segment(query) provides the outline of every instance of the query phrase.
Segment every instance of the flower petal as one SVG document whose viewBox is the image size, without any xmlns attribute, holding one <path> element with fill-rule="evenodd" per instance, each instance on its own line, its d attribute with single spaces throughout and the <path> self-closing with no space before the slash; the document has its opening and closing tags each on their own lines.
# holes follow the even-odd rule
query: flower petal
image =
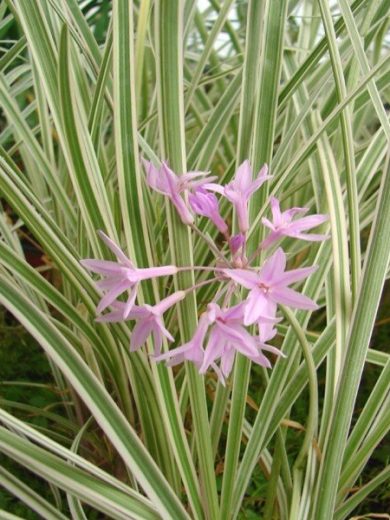
<svg viewBox="0 0 390 520">
<path fill-rule="evenodd" d="M 221 322 L 218 321 L 215 326 L 215 332 L 218 336 L 222 342 L 231 343 L 235 349 L 241 352 L 245 355 L 256 354 L 257 351 L 255 339 L 241 326 L 237 324 L 234 325 Z"/>
<path fill-rule="evenodd" d="M 99 236 L 104 242 L 110 250 L 114 253 L 118 260 L 128 267 L 132 268 L 134 267 L 131 261 L 130 260 L 124 253 L 119 246 L 102 231 L 98 229 L 98 232 L 97 232 Z"/>
<path fill-rule="evenodd" d="M 180 176 L 180 180 L 183 185 L 187 185 L 188 189 L 195 189 L 206 184 L 211 183 L 216 180 L 217 180 L 217 176 L 208 175 L 211 172 L 195 171 L 190 171 Z"/>
<path fill-rule="evenodd" d="M 266 300 L 263 312 L 257 321 L 257 325 L 268 325 L 272 326 L 281 321 L 282 318 L 277 318 L 276 316 L 277 306 L 275 302 L 271 300 L 268 296 L 264 294 Z"/>
<path fill-rule="evenodd" d="M 96 287 L 102 290 L 108 290 L 114 285 L 124 280 L 124 276 L 108 276 L 108 277 L 95 282 Z"/>
<path fill-rule="evenodd" d="M 269 368 L 272 366 L 269 360 L 260 352 L 258 352 L 256 356 L 254 356 L 250 357 L 251 361 L 259 365 L 264 367 Z"/>
<path fill-rule="evenodd" d="M 153 329 L 153 320 L 140 320 L 135 326 L 133 330 L 131 335 L 130 346 L 130 351 L 133 352 L 139 349 L 145 342 L 147 338 Z"/>
<path fill-rule="evenodd" d="M 253 289 L 249 294 L 246 301 L 245 311 L 244 318 L 244 325 L 247 326 L 257 322 L 262 315 L 266 315 L 267 310 L 268 302 L 266 297 L 262 291 L 258 289 Z"/>
<path fill-rule="evenodd" d="M 182 345 L 182 346 L 159 355 L 154 357 L 155 361 L 159 362 L 162 361 L 167 360 L 167 366 L 174 366 L 187 360 L 192 362 L 199 368 L 203 361 L 203 350 L 196 345 L 191 342 Z"/>
<path fill-rule="evenodd" d="M 221 362 L 220 364 L 222 373 L 224 377 L 228 377 L 232 369 L 233 364 L 235 356 L 235 350 L 232 348 L 227 348 L 223 353 L 221 357 Z"/>
<path fill-rule="evenodd" d="M 312 273 L 318 269 L 318 266 L 315 265 L 310 267 L 304 268 L 295 269 L 285 272 L 279 276 L 275 284 L 278 287 L 286 286 L 306 278 Z"/>
<path fill-rule="evenodd" d="M 278 329 L 274 328 L 274 324 L 266 323 L 260 323 L 259 326 L 259 339 L 261 343 L 265 344 L 265 342 L 270 340 L 274 338 L 277 334 L 277 330 Z"/>
<path fill-rule="evenodd" d="M 160 174 L 159 168 L 155 167 L 151 162 L 143 158 L 142 157 L 142 161 L 146 174 L 146 181 L 149 186 L 154 190 L 166 195 L 167 189 L 164 183 L 164 180 Z"/>
<path fill-rule="evenodd" d="M 202 186 L 204 190 L 206 190 L 219 193 L 219 194 L 224 195 L 224 187 L 216 183 L 207 183 Z"/>
<path fill-rule="evenodd" d="M 100 301 L 97 307 L 97 313 L 100 313 L 106 308 L 121 294 L 129 288 L 131 284 L 129 281 L 125 280 L 120 282 L 112 287 L 103 297 Z"/>
<path fill-rule="evenodd" d="M 130 311 L 127 316 L 127 319 L 131 319 L 132 320 L 137 319 L 137 320 L 141 319 L 145 319 L 151 315 L 150 310 L 149 310 L 144 306 L 133 305 Z M 123 310 L 127 307 L 127 302 L 122 305 Z"/>
<path fill-rule="evenodd" d="M 247 331 L 243 331 L 246 333 L 241 336 L 240 340 L 236 340 L 231 343 L 234 348 L 239 352 L 246 356 L 256 355 L 257 351 L 256 343 L 256 339 L 251 336 Z"/>
<path fill-rule="evenodd" d="M 160 302 L 153 307 L 153 313 L 160 316 L 165 312 L 171 307 L 180 301 L 184 299 L 186 295 L 185 291 L 177 291 L 169 296 L 160 301 Z"/>
<path fill-rule="evenodd" d="M 260 281 L 268 285 L 272 285 L 273 283 L 277 282 L 280 276 L 284 273 L 286 265 L 286 256 L 282 248 L 278 248 L 272 256 L 268 258 L 260 270 L 259 275 Z"/>
<path fill-rule="evenodd" d="M 207 313 L 203 313 L 199 320 L 198 326 L 191 340 L 185 344 L 177 348 L 156 357 L 155 360 L 160 361 L 168 359 L 167 365 L 172 366 L 176 365 L 186 360 L 192 361 L 199 369 L 203 361 L 203 341 L 207 331 L 209 323 L 208 322 Z"/>
<path fill-rule="evenodd" d="M 189 171 L 184 174 L 183 174 L 179 177 L 186 182 L 191 181 L 197 178 L 202 177 L 206 177 L 209 175 L 210 171 Z"/>
<path fill-rule="evenodd" d="M 238 168 L 235 174 L 234 183 L 237 189 L 243 192 L 251 186 L 252 180 L 252 169 L 250 164 L 248 160 L 245 160 Z"/>
<path fill-rule="evenodd" d="M 263 343 L 262 343 L 260 347 L 262 351 L 263 350 L 270 352 L 275 355 L 286 358 L 287 356 L 279 349 L 273 346 Z"/>
<path fill-rule="evenodd" d="M 237 253 L 244 245 L 245 243 L 245 236 L 241 233 L 240 233 L 231 237 L 229 241 L 229 246 L 233 254 Z"/>
<path fill-rule="evenodd" d="M 275 229 L 275 225 L 270 220 L 263 216 L 261 220 L 263 225 L 269 228 L 274 231 Z"/>
<path fill-rule="evenodd" d="M 93 272 L 104 275 L 125 275 L 127 268 L 114 261 L 101 260 L 89 259 L 80 260 L 80 264 L 84 267 Z"/>
<path fill-rule="evenodd" d="M 209 367 L 215 360 L 221 356 L 224 348 L 223 342 L 219 334 L 213 329 L 210 334 L 208 342 L 205 350 L 202 364 L 199 370 L 199 373 L 205 373 Z"/>
<path fill-rule="evenodd" d="M 282 288 L 275 288 L 270 295 L 275 302 L 290 306 L 294 308 L 309 310 L 314 310 L 318 309 L 318 305 L 312 300 L 306 296 L 301 294 L 294 290 L 286 287 Z"/>
<path fill-rule="evenodd" d="M 248 289 L 252 289 L 252 288 L 256 287 L 259 281 L 259 275 L 254 271 L 249 270 L 245 269 L 223 269 L 222 272 L 227 276 L 244 287 Z"/>
<path fill-rule="evenodd" d="M 298 214 L 302 214 L 303 215 L 309 211 L 309 208 L 301 207 L 293 207 L 283 212 L 283 214 L 285 221 L 291 221 L 294 216 Z"/>
<path fill-rule="evenodd" d="M 248 202 L 246 198 L 241 197 L 238 201 L 234 202 L 233 203 L 236 211 L 239 229 L 241 233 L 245 234 L 249 228 L 249 221 Z"/>
<path fill-rule="evenodd" d="M 152 333 L 154 342 L 154 351 L 157 356 L 161 353 L 162 341 L 162 334 L 159 326 L 153 326 L 151 333 Z"/>
<path fill-rule="evenodd" d="M 273 227 L 277 227 L 281 225 L 283 223 L 282 214 L 280 210 L 280 204 L 279 200 L 275 197 L 270 197 L 270 205 L 272 214 L 273 222 Z"/>
<path fill-rule="evenodd" d="M 171 201 L 175 207 L 183 223 L 189 225 L 193 223 L 194 219 L 191 213 L 186 204 L 180 195 L 176 194 L 173 194 L 170 198 Z"/>
<path fill-rule="evenodd" d="M 174 340 L 174 338 L 170 332 L 165 327 L 161 317 L 156 317 L 155 320 L 154 319 L 156 325 L 161 332 L 169 341 L 173 342 Z"/>
<path fill-rule="evenodd" d="M 249 199 L 255 191 L 256 191 L 261 187 L 264 182 L 272 178 L 272 176 L 268 174 L 268 166 L 265 164 L 261 169 L 258 174 L 258 175 L 254 181 L 249 185 L 245 192 L 245 196 Z"/>
<path fill-rule="evenodd" d="M 224 316 L 225 320 L 237 320 L 241 322 L 243 321 L 243 319 L 245 308 L 245 304 L 244 302 L 240 302 L 240 303 L 225 310 L 224 311 Z"/>
<path fill-rule="evenodd" d="M 123 315 L 124 319 L 127 319 L 134 307 L 134 303 L 136 298 L 138 284 L 135 284 L 131 287 L 128 299 L 124 307 L 123 311 Z M 138 316 L 133 316 L 136 317 Z"/>
<path fill-rule="evenodd" d="M 310 215 L 299 219 L 292 223 L 292 229 L 295 231 L 302 231 L 307 230 L 320 225 L 328 220 L 328 216 L 321 214 L 314 215 Z"/>
</svg>

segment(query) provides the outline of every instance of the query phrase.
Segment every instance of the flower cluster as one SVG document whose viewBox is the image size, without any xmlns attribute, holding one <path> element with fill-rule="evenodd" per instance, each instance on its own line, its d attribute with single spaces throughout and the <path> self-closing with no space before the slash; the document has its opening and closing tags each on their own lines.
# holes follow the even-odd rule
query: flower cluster
<svg viewBox="0 0 390 520">
<path fill-rule="evenodd" d="M 246 161 L 239 166 L 233 180 L 224 186 L 215 183 L 216 177 L 209 176 L 208 172 L 190 172 L 178 176 L 164 162 L 159 169 L 144 159 L 147 184 L 154 190 L 168 198 L 175 208 L 183 223 L 199 231 L 195 223 L 196 216 L 207 217 L 224 238 L 226 247 L 219 250 L 216 244 L 212 244 L 212 251 L 219 253 L 215 268 L 204 267 L 206 273 L 214 271 L 214 276 L 186 290 L 175 292 L 154 305 L 136 305 L 138 284 L 144 280 L 157 277 L 174 275 L 192 267 L 179 267 L 171 265 L 148 268 L 137 268 L 123 252 L 118 245 L 100 230 L 98 234 L 115 256 L 117 261 L 87 259 L 81 261 L 82 265 L 103 277 L 96 285 L 104 293 L 97 308 L 98 315 L 110 306 L 110 311 L 97 317 L 98 322 L 114 322 L 124 320 L 136 320 L 131 336 L 130 351 L 138 350 L 152 335 L 155 361 L 166 361 L 167 365 L 173 366 L 186 361 L 193 362 L 202 375 L 211 367 L 223 384 L 231 372 L 236 353 L 240 353 L 261 366 L 270 367 L 270 362 L 263 352 L 281 355 L 280 351 L 267 343 L 276 335 L 277 305 L 282 304 L 298 309 L 314 310 L 318 307 L 312 300 L 290 287 L 294 283 L 303 280 L 315 270 L 316 266 L 286 270 L 287 259 L 282 247 L 274 249 L 260 268 L 251 267 L 251 263 L 260 251 L 264 256 L 277 241 L 286 236 L 311 241 L 320 241 L 326 239 L 327 235 L 306 233 L 328 219 L 325 215 L 304 216 L 308 208 L 293 208 L 282 212 L 278 198 L 270 197 L 271 220 L 263 217 L 262 222 L 270 231 L 249 260 L 245 254 L 249 228 L 249 199 L 270 177 L 265 165 L 254 179 L 250 163 Z M 199 318 L 198 325 L 191 339 L 186 343 L 166 352 L 161 352 L 164 337 L 173 342 L 174 338 L 164 325 L 163 314 L 177 303 L 185 298 L 188 293 L 207 283 L 214 283 L 217 279 L 220 287 Z M 238 233 L 234 235 L 219 211 L 219 200 L 216 193 L 227 200 L 233 205 L 237 222 Z M 127 293 L 126 301 L 117 300 L 123 293 Z M 202 266 L 196 266 L 197 272 L 202 270 Z"/>
</svg>

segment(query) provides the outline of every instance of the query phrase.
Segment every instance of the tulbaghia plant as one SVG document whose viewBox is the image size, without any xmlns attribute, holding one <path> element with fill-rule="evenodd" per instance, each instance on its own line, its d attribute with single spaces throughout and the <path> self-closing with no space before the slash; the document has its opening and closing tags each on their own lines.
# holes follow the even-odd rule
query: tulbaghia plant
<svg viewBox="0 0 390 520">
<path fill-rule="evenodd" d="M 377 312 L 389 275 L 390 245 L 389 0 L 0 0 L 0 518 L 151 520 L 347 520 L 353 518 L 381 518 L 388 514 L 390 468 L 386 438 L 390 430 L 390 376 L 388 290 L 384 291 L 380 316 Z"/>
<path fill-rule="evenodd" d="M 112 304 L 114 310 L 97 318 L 101 322 L 116 322 L 127 319 L 137 320 L 131 336 L 131 351 L 136 350 L 144 344 L 149 334 L 153 335 L 154 361 L 168 359 L 170 365 L 186 360 L 193 362 L 201 375 L 210 368 L 214 369 L 223 386 L 232 369 L 236 352 L 261 366 L 270 367 L 270 362 L 263 352 L 267 351 L 277 355 L 282 353 L 263 340 L 273 338 L 277 332 L 273 325 L 281 320 L 277 316 L 277 305 L 282 304 L 298 309 L 317 310 L 317 303 L 288 286 L 303 280 L 316 270 L 317 266 L 286 270 L 287 258 L 281 246 L 270 256 L 269 246 L 285 235 L 303 239 L 317 241 L 325 239 L 326 235 L 301 233 L 306 230 L 319 226 L 327 220 L 326 215 L 317 214 L 292 221 L 294 215 L 308 212 L 305 208 L 294 208 L 280 213 L 280 202 L 273 196 L 270 201 L 273 217 L 273 223 L 263 218 L 264 224 L 273 230 L 257 248 L 255 253 L 248 260 L 246 234 L 250 227 L 249 216 L 249 199 L 269 177 L 266 164 L 254 178 L 249 161 L 244 161 L 238 168 L 233 180 L 226 187 L 209 182 L 208 172 L 192 172 L 178 177 L 164 161 L 159 169 L 145 159 L 146 180 L 150 188 L 166 196 L 174 206 L 183 224 L 192 226 L 192 230 L 200 232 L 194 221 L 198 215 L 208 218 L 223 236 L 222 249 L 216 243 L 208 244 L 216 254 L 216 265 L 180 267 L 170 265 L 147 268 L 135 268 L 133 263 L 115 243 L 100 230 L 99 235 L 116 257 L 118 262 L 90 259 L 80 261 L 84 267 L 105 277 L 96 285 L 105 292 L 97 308 L 99 313 Z M 208 284 L 215 284 L 216 278 L 220 281 L 218 289 L 211 295 L 205 311 L 201 314 L 198 326 L 189 342 L 161 355 L 162 335 L 171 341 L 175 340 L 163 324 L 163 315 L 169 308 L 185 298 L 186 294 Z M 176 274 L 187 270 L 211 275 L 183 291 L 177 291 L 161 300 L 158 304 L 135 305 L 138 284 L 143 280 Z M 220 214 L 218 198 L 212 192 L 219 193 L 231 203 L 234 209 L 240 234 L 235 237 Z M 126 303 L 115 300 L 123 291 L 128 291 L 129 295 Z M 251 265 L 261 253 L 264 262 L 260 268 Z M 189 199 L 189 206 L 186 201 L 186 195 Z"/>
</svg>

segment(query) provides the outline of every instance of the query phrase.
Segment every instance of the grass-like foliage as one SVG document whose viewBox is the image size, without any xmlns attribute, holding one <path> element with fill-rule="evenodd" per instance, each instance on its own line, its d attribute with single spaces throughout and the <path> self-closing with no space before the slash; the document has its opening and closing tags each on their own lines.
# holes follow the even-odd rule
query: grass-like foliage
<svg viewBox="0 0 390 520">
<path fill-rule="evenodd" d="M 7 464 L 0 468 L 0 485 L 42 518 L 185 519 L 273 518 L 304 520 L 342 520 L 357 512 L 390 477 L 390 464 L 365 471 L 390 428 L 390 355 L 369 345 L 387 271 L 390 253 L 389 85 L 390 77 L 389 0 L 245 0 L 111 0 L 1 0 L 0 5 L 0 107 L 0 301 L 7 313 L 7 328 L 15 318 L 48 356 L 43 380 L 5 382 L 9 398 L 0 402 L 0 449 Z M 357 396 L 362 379 L 375 366 L 377 376 L 368 395 Z M 41 406 L 31 404 L 31 394 L 49 390 L 52 396 Z M 30 480 L 15 469 L 20 465 L 29 470 Z M 48 384 L 47 365 L 53 374 Z"/>
</svg>

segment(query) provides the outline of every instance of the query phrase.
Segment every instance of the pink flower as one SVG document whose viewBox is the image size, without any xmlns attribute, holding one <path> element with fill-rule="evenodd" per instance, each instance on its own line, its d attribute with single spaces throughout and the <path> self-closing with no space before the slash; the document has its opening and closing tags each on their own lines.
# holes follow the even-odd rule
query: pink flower
<svg viewBox="0 0 390 520">
<path fill-rule="evenodd" d="M 162 300 L 157 304 L 153 306 L 146 304 L 142 306 L 138 306 L 134 305 L 128 314 L 127 319 L 136 319 L 137 323 L 132 332 L 130 343 L 130 351 L 136 351 L 144 344 L 150 334 L 153 334 L 155 353 L 160 355 L 163 338 L 164 335 L 170 341 L 174 341 L 173 337 L 165 327 L 162 318 L 164 313 L 172 306 L 181 300 L 185 298 L 185 291 L 178 291 Z M 97 318 L 97 322 L 115 322 L 123 320 L 124 310 L 126 304 L 121 302 L 115 302 L 114 306 L 115 310 Z"/>
<path fill-rule="evenodd" d="M 245 305 L 241 303 L 227 309 L 222 309 L 215 303 L 210 303 L 200 318 L 198 326 L 192 339 L 187 343 L 175 349 L 155 357 L 156 361 L 168 360 L 167 364 L 171 366 L 176 365 L 186 360 L 194 363 L 198 369 L 200 374 L 204 374 L 210 367 L 214 369 L 221 383 L 225 385 L 225 380 L 231 372 L 236 352 L 239 352 L 258 364 L 269 367 L 270 363 L 261 351 L 265 350 L 281 356 L 279 350 L 250 335 L 243 326 L 244 310 Z M 219 366 L 216 364 L 219 359 Z"/>
<path fill-rule="evenodd" d="M 246 241 L 245 234 L 239 233 L 230 238 L 229 243 L 230 250 L 232 254 L 233 266 L 238 268 L 244 267 L 249 262 L 245 254 L 245 249 Z"/>
<path fill-rule="evenodd" d="M 194 193 L 189 195 L 189 202 L 193 211 L 198 214 L 206 217 L 210 219 L 215 225 L 222 234 L 226 235 L 228 232 L 228 227 L 226 223 L 221 216 L 219 210 L 219 205 L 217 197 L 213 193 L 209 193 L 201 187 L 196 189 Z"/>
<path fill-rule="evenodd" d="M 204 186 L 205 189 L 217 192 L 223 195 L 234 205 L 237 215 L 240 232 L 245 234 L 248 231 L 249 227 L 248 202 L 253 193 L 259 189 L 264 182 L 272 177 L 268 175 L 268 169 L 267 165 L 264 165 L 258 174 L 255 180 L 252 179 L 252 170 L 249 161 L 245 160 L 238 168 L 234 179 L 224 187 L 217 184 L 211 183 Z"/>
<path fill-rule="evenodd" d="M 255 363 L 259 365 L 268 368 L 272 367 L 271 366 L 271 364 L 267 357 L 263 354 L 263 351 L 267 351 L 272 353 L 277 356 L 286 357 L 280 350 L 275 347 L 259 341 L 258 346 L 259 351 L 257 355 L 258 356 L 253 356 L 249 357 L 250 360 Z"/>
<path fill-rule="evenodd" d="M 128 301 L 123 308 L 123 319 L 126 319 L 135 302 L 137 287 L 140 281 L 156 277 L 176 274 L 178 270 L 176 266 L 169 265 L 160 267 L 146 268 L 136 268 L 119 247 L 106 235 L 102 231 L 98 231 L 99 236 L 116 256 L 118 262 L 103 260 L 87 259 L 79 261 L 82 265 L 91 271 L 104 276 L 106 278 L 96 283 L 99 288 L 107 292 L 102 298 L 97 308 L 97 312 L 100 313 L 114 302 L 119 295 L 126 291 L 129 291 Z"/>
<path fill-rule="evenodd" d="M 211 325 L 210 332 L 204 354 L 203 363 L 199 370 L 200 373 L 205 373 L 208 369 L 216 360 L 220 359 L 220 370 L 222 379 L 226 378 L 230 373 L 232 368 L 236 352 L 239 352 L 248 357 L 257 357 L 259 353 L 257 345 L 256 339 L 249 334 L 243 326 L 244 306 L 242 303 L 227 309 L 222 309 L 215 303 L 209 303 L 207 310 L 208 318 Z"/>
<path fill-rule="evenodd" d="M 237 234 L 232 237 L 231 238 L 229 242 L 229 246 L 232 253 L 234 255 L 240 252 L 245 243 L 245 237 L 242 233 L 238 233 L 240 234 Z"/>
<path fill-rule="evenodd" d="M 267 227 L 271 229 L 271 233 L 266 237 L 261 246 L 264 249 L 283 236 L 288 236 L 310 241 L 320 241 L 328 238 L 328 236 L 323 234 L 310 234 L 301 232 L 317 226 L 329 219 L 326 215 L 318 214 L 305 217 L 293 221 L 294 216 L 300 214 L 305 214 L 309 208 L 301 208 L 297 207 L 281 212 L 279 200 L 274 197 L 270 197 L 270 202 L 273 219 L 273 223 L 266 218 L 262 219 L 263 224 Z"/>
<path fill-rule="evenodd" d="M 163 162 L 160 168 L 156 168 L 150 161 L 142 160 L 147 174 L 147 182 L 152 189 L 168 197 L 174 205 L 183 223 L 190 224 L 193 222 L 193 217 L 181 195 L 184 191 L 198 188 L 204 184 L 215 179 L 215 177 L 206 177 L 209 172 L 189 172 L 178 176 L 168 167 L 167 163 Z"/>
<path fill-rule="evenodd" d="M 222 309 L 215 303 L 210 303 L 207 308 L 208 315 L 210 324 L 212 324 L 206 348 L 204 354 L 203 363 L 198 372 L 202 374 L 208 370 L 210 366 L 214 368 L 221 383 L 225 385 L 225 380 L 229 375 L 232 369 L 236 352 L 239 352 L 250 359 L 264 366 L 269 366 L 269 362 L 261 353 L 259 346 L 259 342 L 243 327 L 244 309 L 245 305 L 241 303 L 227 309 Z M 215 362 L 219 359 L 220 362 L 218 367 Z"/>
<path fill-rule="evenodd" d="M 315 266 L 286 271 L 286 256 L 282 249 L 278 248 L 276 252 L 266 261 L 259 272 L 243 269 L 224 269 L 223 273 L 241 285 L 250 290 L 246 303 L 244 317 L 244 324 L 249 325 L 265 318 L 273 317 L 275 314 L 275 304 L 279 303 L 301 309 L 315 310 L 319 307 L 309 298 L 288 287 L 291 284 L 305 278 L 318 268 Z"/>
<path fill-rule="evenodd" d="M 208 305 L 207 313 L 210 325 L 210 331 L 204 354 L 203 363 L 199 370 L 200 373 L 205 373 L 210 366 L 215 370 L 221 383 L 225 385 L 225 379 L 229 376 L 232 369 L 236 353 L 240 353 L 261 366 L 270 367 L 271 365 L 269 361 L 262 352 L 262 350 L 267 350 L 280 355 L 279 350 L 266 344 L 258 339 L 250 335 L 243 325 L 245 307 L 245 303 L 240 303 L 232 307 L 225 309 L 221 309 L 215 302 Z M 217 359 L 220 361 L 218 369 L 215 368 Z"/>
<path fill-rule="evenodd" d="M 207 314 L 203 313 L 199 320 L 198 326 L 191 340 L 183 345 L 177 348 L 155 357 L 156 362 L 167 360 L 167 366 L 174 366 L 185 361 L 192 361 L 199 370 L 203 362 L 204 353 L 203 346 L 204 339 L 207 333 L 209 323 Z"/>
<path fill-rule="evenodd" d="M 264 343 L 272 339 L 276 336 L 278 330 L 274 327 L 275 323 L 267 320 L 259 322 L 259 339 L 261 343 Z M 275 305 L 275 313 L 276 311 L 276 303 Z"/>
</svg>

